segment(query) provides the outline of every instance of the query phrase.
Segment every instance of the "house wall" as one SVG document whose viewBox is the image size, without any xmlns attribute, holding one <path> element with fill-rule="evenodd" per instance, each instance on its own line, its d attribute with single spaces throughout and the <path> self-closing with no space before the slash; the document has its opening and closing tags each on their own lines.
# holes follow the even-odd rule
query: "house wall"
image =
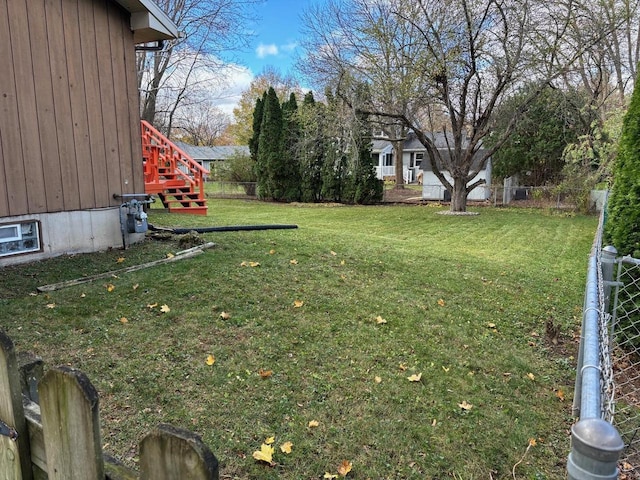
<svg viewBox="0 0 640 480">
<path fill-rule="evenodd" d="M 0 79 L 0 222 L 18 216 L 117 207 L 121 202 L 113 198 L 113 194 L 144 192 L 133 36 L 129 26 L 130 15 L 112 0 L 1 0 L 0 5 L 0 57 L 3 69 Z"/>
<path fill-rule="evenodd" d="M 423 170 L 423 177 L 422 198 L 426 200 L 443 200 L 446 190 L 434 173 L 430 170 Z M 487 184 L 478 186 L 471 191 L 468 196 L 468 200 L 477 201 L 483 201 L 489 199 L 490 195 L 491 167 L 489 162 L 486 169 L 479 173 L 470 183 L 474 182 L 481 178 L 487 180 Z M 448 172 L 442 172 L 451 183 L 453 181 Z"/>
</svg>

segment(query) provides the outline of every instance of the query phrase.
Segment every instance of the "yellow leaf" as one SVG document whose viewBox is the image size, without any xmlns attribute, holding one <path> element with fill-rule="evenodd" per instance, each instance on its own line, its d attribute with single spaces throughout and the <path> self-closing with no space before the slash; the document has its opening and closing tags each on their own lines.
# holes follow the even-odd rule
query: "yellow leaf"
<svg viewBox="0 0 640 480">
<path fill-rule="evenodd" d="M 534 447 L 532 446 L 536 446 L 537 443 L 535 438 L 530 438 L 529 441 L 529 446 Z"/>
<path fill-rule="evenodd" d="M 121 257 L 117 258 L 116 262 L 119 263 L 121 263 L 125 261 L 125 258 L 124 257 Z"/>
<path fill-rule="evenodd" d="M 272 456 L 274 452 L 274 448 L 266 444 L 262 444 L 260 450 L 253 452 L 253 458 L 259 461 L 262 461 L 271 464 L 273 463 Z"/>
<path fill-rule="evenodd" d="M 450 367 L 448 367 L 442 366 L 442 368 L 446 374 L 447 371 L 448 373 L 450 369 Z"/>
<path fill-rule="evenodd" d="M 374 380 L 376 384 L 380 384 L 382 382 L 382 378 L 380 376 L 376 376 L 375 375 Z"/>
<path fill-rule="evenodd" d="M 276 250 L 275 249 L 271 249 L 269 252 L 270 255 L 274 255 L 276 252 Z"/>
<path fill-rule="evenodd" d="M 338 254 L 334 251 L 330 251 L 330 253 L 332 256 L 336 256 Z"/>
<path fill-rule="evenodd" d="M 294 302 L 294 306 L 295 308 L 299 308 L 303 306 L 304 305 L 304 301 L 300 300 L 295 300 Z"/>
<path fill-rule="evenodd" d="M 316 420 L 312 420 L 308 422 L 308 427 L 311 428 L 317 427 L 319 426 L 319 422 Z"/>
<path fill-rule="evenodd" d="M 270 377 L 273 375 L 273 371 L 271 370 L 265 370 L 261 368 L 260 368 L 258 372 L 261 378 L 265 379 Z"/>
<path fill-rule="evenodd" d="M 55 308 L 56 304 L 54 303 L 50 303 L 45 306 L 50 309 L 51 309 Z"/>
<path fill-rule="evenodd" d="M 488 324 L 487 322 L 487 327 L 490 328 L 496 328 L 496 324 L 491 322 L 489 322 Z"/>
<path fill-rule="evenodd" d="M 264 443 L 268 445 L 270 445 L 274 443 L 275 441 L 275 436 L 271 436 L 266 438 Z"/>
<path fill-rule="evenodd" d="M 461 403 L 458 404 L 459 407 L 464 410 L 468 411 L 472 409 L 473 407 L 474 406 L 466 401 L 466 400 Z"/>
<path fill-rule="evenodd" d="M 535 375 L 532 373 L 528 373 L 527 376 L 530 380 L 534 381 L 535 379 Z"/>
<path fill-rule="evenodd" d="M 220 316 L 221 319 L 226 320 L 230 318 L 230 314 L 226 312 L 222 311 L 224 312 L 221 312 L 219 316 Z"/>
<path fill-rule="evenodd" d="M 438 305 L 442 307 L 445 306 L 445 302 L 441 297 L 437 302 Z"/>
<path fill-rule="evenodd" d="M 331 480 L 334 479 L 338 478 L 338 475 L 329 473 L 330 472 L 325 472 L 323 479 Z"/>
<path fill-rule="evenodd" d="M 407 366 L 406 364 L 400 363 L 398 367 L 401 371 L 406 371 L 408 367 Z"/>
<path fill-rule="evenodd" d="M 80 296 L 81 298 L 85 298 L 86 296 L 85 292 L 84 294 L 83 292 Z"/>
<path fill-rule="evenodd" d="M 376 319 L 376 323 L 379 324 L 386 324 L 387 322 L 387 320 L 380 316 L 377 316 Z"/>
<path fill-rule="evenodd" d="M 112 292 L 115 288 L 115 286 L 113 284 L 109 283 L 110 284 L 107 284 L 106 288 L 108 292 Z"/>
<path fill-rule="evenodd" d="M 252 267 L 256 267 L 260 266 L 260 263 L 259 262 L 255 262 L 251 261 L 253 262 L 249 262 L 249 266 Z"/>
<path fill-rule="evenodd" d="M 133 285 L 132 288 L 134 291 L 138 289 L 139 288 L 139 284 L 137 283 Z"/>
<path fill-rule="evenodd" d="M 287 454 L 291 453 L 293 444 L 289 441 L 288 441 L 281 445 L 280 444 L 280 449 L 283 453 Z"/>
<path fill-rule="evenodd" d="M 166 258 L 173 258 L 175 255 L 171 253 L 167 253 L 166 256 Z"/>
<path fill-rule="evenodd" d="M 153 308 L 157 307 L 158 303 L 152 303 L 154 304 L 149 304 L 146 306 L 150 309 L 154 309 Z"/>
<path fill-rule="evenodd" d="M 352 463 L 347 460 L 344 460 L 338 468 L 338 472 L 341 476 L 346 477 L 348 473 L 352 470 Z"/>
<path fill-rule="evenodd" d="M 437 425 L 437 420 L 435 419 L 434 418 L 431 424 L 433 428 L 434 427 Z"/>
<path fill-rule="evenodd" d="M 120 320 L 120 322 L 124 324 L 128 323 L 128 319 L 125 317 L 121 317 Z"/>
<path fill-rule="evenodd" d="M 216 361 L 214 355 L 210 354 L 209 354 L 206 359 L 206 364 L 210 366 L 212 366 L 215 362 Z"/>
<path fill-rule="evenodd" d="M 241 265 L 239 266 L 244 267 L 248 265 L 246 261 L 244 261 L 239 264 Z"/>
<path fill-rule="evenodd" d="M 563 391 L 559 389 L 556 393 L 556 395 L 559 399 L 560 401 L 564 401 L 565 399 L 564 393 Z"/>
<path fill-rule="evenodd" d="M 419 374 L 414 374 L 406 378 L 411 382 L 418 382 L 422 379 L 421 378 L 422 373 L 417 373 Z"/>
<path fill-rule="evenodd" d="M 162 313 L 166 313 L 170 312 L 170 307 L 168 305 L 164 304 L 163 304 L 160 309 L 160 310 Z"/>
<path fill-rule="evenodd" d="M 290 264 L 295 265 L 299 264 L 297 263 L 299 262 L 295 259 L 291 259 L 290 262 Z"/>
<path fill-rule="evenodd" d="M 346 264 L 345 260 L 341 260 L 340 265 L 344 266 Z"/>
</svg>

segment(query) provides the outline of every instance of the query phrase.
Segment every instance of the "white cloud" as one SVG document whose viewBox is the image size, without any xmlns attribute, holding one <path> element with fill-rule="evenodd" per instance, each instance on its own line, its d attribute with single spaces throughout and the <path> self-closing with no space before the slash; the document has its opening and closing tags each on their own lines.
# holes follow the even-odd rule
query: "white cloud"
<svg viewBox="0 0 640 480">
<path fill-rule="evenodd" d="M 226 79 L 226 85 L 221 91 L 217 93 L 216 98 L 214 102 L 216 106 L 229 115 L 233 115 L 233 110 L 237 105 L 244 91 L 248 89 L 254 77 L 253 73 L 246 67 L 233 64 L 229 64 L 224 68 Z"/>
<path fill-rule="evenodd" d="M 256 49 L 256 53 L 259 58 L 264 58 L 271 55 L 277 55 L 279 52 L 278 47 L 274 44 L 269 44 L 267 45 L 260 43 Z"/>
<path fill-rule="evenodd" d="M 291 42 L 280 46 L 281 50 L 285 52 L 292 52 L 298 47 L 298 43 L 296 42 Z"/>
</svg>

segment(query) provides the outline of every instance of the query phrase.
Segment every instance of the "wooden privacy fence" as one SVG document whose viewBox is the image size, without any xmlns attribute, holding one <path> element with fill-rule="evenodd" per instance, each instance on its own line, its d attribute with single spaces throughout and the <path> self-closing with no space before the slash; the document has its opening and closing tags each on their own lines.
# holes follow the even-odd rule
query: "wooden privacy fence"
<svg viewBox="0 0 640 480">
<path fill-rule="evenodd" d="M 85 374 L 74 368 L 63 366 L 50 369 L 43 375 L 43 360 L 29 354 L 17 354 L 10 338 L 0 331 L 0 479 L 5 480 L 218 480 L 218 461 L 196 434 L 168 425 L 160 425 L 141 440 L 139 452 L 140 473 L 125 467 L 102 452 L 99 422 L 98 393 Z"/>
</svg>

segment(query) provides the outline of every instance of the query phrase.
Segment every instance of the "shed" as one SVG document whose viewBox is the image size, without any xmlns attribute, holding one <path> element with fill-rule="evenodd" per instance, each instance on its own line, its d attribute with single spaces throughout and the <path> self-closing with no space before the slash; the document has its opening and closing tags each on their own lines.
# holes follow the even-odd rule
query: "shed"
<svg viewBox="0 0 640 480">
<path fill-rule="evenodd" d="M 97 251 L 121 245 L 120 208 L 122 201 L 113 196 L 144 193 L 138 92 L 136 78 L 135 45 L 139 43 L 175 38 L 179 33 L 171 20 L 151 0 L 0 0 L 0 59 L 4 70 L 0 78 L 0 266 L 64 254 Z M 132 235 L 130 242 L 138 239 L 140 235 Z"/>
</svg>

